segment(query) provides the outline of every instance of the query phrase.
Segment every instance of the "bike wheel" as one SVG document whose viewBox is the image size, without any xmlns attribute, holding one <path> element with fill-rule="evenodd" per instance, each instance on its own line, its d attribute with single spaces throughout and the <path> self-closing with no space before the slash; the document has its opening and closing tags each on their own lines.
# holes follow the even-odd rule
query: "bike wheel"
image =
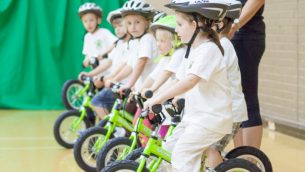
<svg viewBox="0 0 305 172">
<path fill-rule="evenodd" d="M 139 163 L 140 158 L 145 148 L 141 147 L 138 148 L 134 150 L 129 154 L 126 156 L 125 160 L 131 160 Z M 150 166 L 152 162 L 155 162 L 153 161 L 158 159 L 158 157 L 156 155 L 152 154 L 148 157 L 146 157 L 146 167 L 149 168 L 149 164 Z"/>
<path fill-rule="evenodd" d="M 132 140 L 126 137 L 117 137 L 119 138 L 114 138 L 108 141 L 98 154 L 96 161 L 97 165 L 97 171 L 99 171 L 109 164 L 117 160 L 123 160 L 121 159 L 117 159 L 121 157 L 125 148 L 130 149 L 131 143 L 132 145 Z"/>
<path fill-rule="evenodd" d="M 134 150 L 129 154 L 126 156 L 125 160 L 129 160 L 136 161 L 139 159 L 142 154 L 142 152 L 145 150 L 143 149 L 145 148 L 142 147 L 138 148 Z"/>
<path fill-rule="evenodd" d="M 102 120 L 98 122 L 97 127 L 99 127 L 104 128 L 108 122 L 109 120 L 109 118 L 105 118 L 107 119 L 102 119 Z"/>
<path fill-rule="evenodd" d="M 96 170 L 96 159 L 97 153 L 99 150 L 94 146 L 97 140 L 101 138 L 101 141 L 104 141 L 107 133 L 107 130 L 103 128 L 97 127 L 92 127 L 94 128 L 90 128 L 83 133 L 82 134 L 77 141 L 74 146 L 74 151 L 73 151 L 75 159 L 80 168 L 81 168 L 85 171 L 90 172 L 95 172 Z"/>
<path fill-rule="evenodd" d="M 62 93 L 61 94 L 63 103 L 66 108 L 70 110 L 73 109 L 80 109 L 81 106 L 83 102 L 84 98 L 85 95 L 77 96 L 76 94 L 81 90 L 84 88 L 84 84 L 81 81 L 77 80 L 69 80 L 67 81 L 66 81 L 62 89 Z"/>
<path fill-rule="evenodd" d="M 91 126 L 89 122 L 86 118 L 77 126 L 73 127 L 73 122 L 77 120 L 79 120 L 80 115 L 81 115 L 79 111 L 75 110 L 71 110 L 66 112 L 65 112 L 58 117 L 55 122 L 53 128 L 53 133 L 56 141 L 62 146 L 69 149 L 69 148 L 73 148 L 74 145 L 81 132 L 82 132 Z"/>
<path fill-rule="evenodd" d="M 99 172 L 133 172 L 137 171 L 139 164 L 137 162 L 129 160 L 125 160 L 121 161 L 116 161 L 107 166 Z M 144 167 L 145 168 L 141 171 L 144 172 L 149 172 L 149 170 L 148 169 Z"/>
<path fill-rule="evenodd" d="M 270 161 L 266 154 L 260 150 L 254 147 L 248 146 L 242 146 L 234 149 L 227 153 L 225 156 L 226 159 L 240 158 L 247 159 L 245 160 L 250 159 L 254 160 L 256 165 L 260 168 L 262 172 L 271 172 L 273 171 L 271 162 Z"/>
<path fill-rule="evenodd" d="M 217 166 L 214 170 L 217 172 L 261 172 L 261 170 L 254 164 L 249 161 L 242 159 L 237 158 L 235 159 L 230 159 L 225 161 Z"/>
</svg>

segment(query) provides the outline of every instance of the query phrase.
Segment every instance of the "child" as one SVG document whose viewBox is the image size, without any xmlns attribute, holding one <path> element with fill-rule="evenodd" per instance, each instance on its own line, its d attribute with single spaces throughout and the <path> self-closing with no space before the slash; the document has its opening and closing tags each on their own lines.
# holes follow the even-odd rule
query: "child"
<svg viewBox="0 0 305 172">
<path fill-rule="evenodd" d="M 78 13 L 85 28 L 87 32 L 85 36 L 84 41 L 83 53 L 85 56 L 85 60 L 84 58 L 83 64 L 86 68 L 89 64 L 90 58 L 95 57 L 99 57 L 97 58 L 102 59 L 105 54 L 110 50 L 113 44 L 117 39 L 111 32 L 106 29 L 98 27 L 101 22 L 102 18 L 102 10 L 99 6 L 94 3 L 86 3 L 82 5 L 81 5 L 78 11 Z"/>
<path fill-rule="evenodd" d="M 163 72 L 170 61 L 173 54 L 175 50 L 175 39 L 176 33 L 175 35 L 176 20 L 174 15 L 170 15 L 168 16 L 162 17 L 156 21 L 151 25 L 151 29 L 155 35 L 157 41 L 157 45 L 159 52 L 162 55 L 156 58 L 155 58 L 153 62 L 157 64 L 157 65 L 149 76 L 146 78 L 142 87 L 142 90 L 149 87 L 150 86 L 157 80 L 162 72 Z M 161 128 L 160 133 L 161 137 L 163 138 L 167 132 L 170 120 L 170 117 L 168 117 L 169 120 L 165 121 L 164 122 Z M 148 121 L 144 119 L 144 124 L 148 126 L 150 126 Z M 134 121 L 135 123 L 137 119 L 137 115 L 141 114 L 136 114 L 136 119 L 135 117 Z"/>
<path fill-rule="evenodd" d="M 146 79 L 142 87 L 142 89 L 149 88 L 160 75 L 169 63 L 171 59 L 171 57 L 175 51 L 175 39 L 176 33 L 175 35 L 176 20 L 175 16 L 171 15 L 170 16 L 166 16 L 161 18 L 155 22 L 151 25 L 151 29 L 154 33 L 157 41 L 157 45 L 159 52 L 162 55 L 156 58 L 155 58 L 153 62 L 157 65 L 153 71 Z"/>
<path fill-rule="evenodd" d="M 121 91 L 126 88 L 132 88 L 140 77 L 142 81 L 150 73 L 153 67 L 152 58 L 157 56 L 156 52 L 157 52 L 156 42 L 152 34 L 148 33 L 149 26 L 154 14 L 154 11 L 149 4 L 143 2 L 138 0 L 132 0 L 126 2 L 123 7 L 121 11 L 129 34 L 131 33 L 132 39 L 129 43 L 128 48 L 129 50 L 126 56 L 129 56 L 128 65 L 125 65 L 116 75 L 112 77 L 108 77 L 104 79 L 105 83 L 105 87 L 108 87 L 108 89 L 104 89 L 100 94 L 99 104 L 96 106 L 97 112 L 100 116 L 104 116 L 110 112 L 113 105 L 115 101 L 115 97 L 112 93 L 111 89 L 109 89 L 110 83 L 116 83 L 121 81 L 126 78 L 130 75 L 130 77 Z"/>
<path fill-rule="evenodd" d="M 207 155 L 208 158 L 206 163 L 207 171 L 211 168 L 214 168 L 223 161 L 220 153 L 226 147 L 229 142 L 234 136 L 238 130 L 240 126 L 242 121 L 246 121 L 248 119 L 246 105 L 243 92 L 242 93 L 241 81 L 241 77 L 238 64 L 238 59 L 235 52 L 234 48 L 232 44 L 228 38 L 228 34 L 230 30 L 231 26 L 235 19 L 238 19 L 241 11 L 242 6 L 240 2 L 231 0 L 226 16 L 223 21 L 218 24 L 218 30 L 222 32 L 220 32 L 221 44 L 224 48 L 224 59 L 227 65 L 228 79 L 230 83 L 231 87 L 232 102 L 233 124 L 232 133 L 227 135 L 218 142 L 211 146 L 212 149 L 209 149 Z"/>
<path fill-rule="evenodd" d="M 232 132 L 232 119 L 230 87 L 227 77 L 226 66 L 223 57 L 223 49 L 219 41 L 218 34 L 211 28 L 214 22 L 222 19 L 225 15 L 228 5 L 222 1 L 214 0 L 206 0 L 202 1 L 194 0 L 177 0 L 166 6 L 176 10 L 176 18 L 177 24 L 176 31 L 183 42 L 188 44 L 188 51 L 186 55 L 187 60 L 185 73 L 185 77 L 182 79 L 170 89 L 147 102 L 146 106 L 150 107 L 155 104 L 161 104 L 165 101 L 178 95 L 185 93 L 185 114 L 182 120 L 175 129 L 172 136 L 169 137 L 164 147 L 172 152 L 171 162 L 173 171 L 185 172 L 192 171 L 200 171 L 201 159 L 204 150 L 222 138 L 224 135 Z"/>
<path fill-rule="evenodd" d="M 110 63 L 110 67 L 107 63 L 102 63 L 95 69 L 87 73 L 88 72 L 81 72 L 79 76 L 79 78 L 83 75 L 91 77 L 97 76 L 102 73 L 103 75 L 107 75 L 107 73 L 104 73 L 107 69 L 113 75 L 115 75 L 118 71 L 119 69 L 123 68 L 123 67 L 126 63 L 127 58 L 123 58 L 127 50 L 127 45 L 130 38 L 130 34 L 127 33 L 127 30 L 124 24 L 123 19 L 121 13 L 121 9 L 117 9 L 109 13 L 107 17 L 107 21 L 112 25 L 115 31 L 116 37 L 117 35 L 119 39 L 114 43 L 114 47 L 110 53 L 109 52 L 107 61 Z M 102 85 L 103 84 L 98 82 L 99 78 L 98 76 L 98 80 L 95 82 L 96 86 Z"/>
</svg>

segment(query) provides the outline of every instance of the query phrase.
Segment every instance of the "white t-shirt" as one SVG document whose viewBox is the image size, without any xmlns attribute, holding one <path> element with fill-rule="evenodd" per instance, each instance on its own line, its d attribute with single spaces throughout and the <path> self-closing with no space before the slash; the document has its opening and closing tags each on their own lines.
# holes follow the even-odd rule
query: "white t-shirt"
<svg viewBox="0 0 305 172">
<path fill-rule="evenodd" d="M 171 60 L 171 57 L 167 56 L 166 57 L 162 57 L 158 63 L 156 63 L 156 65 L 152 72 L 150 73 L 149 77 L 155 81 L 162 73 L 165 69 Z"/>
<path fill-rule="evenodd" d="M 153 58 L 157 57 L 158 56 L 158 52 L 157 48 L 156 41 L 153 35 L 149 33 L 147 33 L 139 39 L 137 39 L 130 41 L 130 46 L 133 47 L 130 53 L 130 55 L 131 55 L 129 59 L 128 64 L 130 66 L 134 69 L 136 64 L 137 64 L 137 60 L 141 58 L 146 57 L 149 59 L 145 66 L 145 67 L 141 75 L 136 84 L 136 88 L 139 88 L 144 82 L 144 81 L 149 75 L 153 70 L 155 65 L 153 62 Z"/>
<path fill-rule="evenodd" d="M 248 118 L 247 113 L 247 109 L 245 100 L 244 95 L 242 91 L 241 80 L 241 76 L 238 63 L 238 59 L 234 48 L 230 40 L 225 37 L 220 40 L 220 42 L 224 49 L 224 59 L 227 66 L 227 70 L 228 78 L 229 81 L 231 86 L 232 104 L 233 122 L 239 122 L 246 121 Z"/>
<path fill-rule="evenodd" d="M 128 42 L 124 42 L 123 40 L 119 40 L 113 50 L 108 54 L 108 57 L 111 61 L 112 59 L 112 65 L 110 69 L 111 72 L 113 72 L 118 66 L 120 64 L 128 61 L 127 50 Z"/>
<path fill-rule="evenodd" d="M 175 52 L 173 54 L 169 63 L 166 67 L 165 70 L 166 70 L 175 74 L 177 73 L 180 66 L 181 65 L 186 52 L 186 47 L 182 47 L 180 48 L 175 50 Z"/>
<path fill-rule="evenodd" d="M 88 32 L 85 36 L 84 39 L 84 44 L 82 53 L 87 56 L 92 57 L 97 57 L 98 55 L 102 55 L 108 51 L 113 44 L 117 39 L 109 30 L 103 28 L 99 28 L 98 30 L 93 33 Z"/>
<path fill-rule="evenodd" d="M 232 101 L 229 80 L 228 82 L 227 76 L 226 65 L 223 59 L 224 58 L 219 49 L 215 43 L 208 41 L 210 42 L 205 42 L 195 48 L 192 48 L 189 55 L 186 66 L 186 74 L 192 74 L 200 77 L 202 79 L 192 89 L 185 93 L 185 115 L 183 119 L 187 122 L 193 125 L 199 125 L 203 126 L 208 129 L 215 132 L 225 134 L 230 134 L 232 131 Z"/>
</svg>

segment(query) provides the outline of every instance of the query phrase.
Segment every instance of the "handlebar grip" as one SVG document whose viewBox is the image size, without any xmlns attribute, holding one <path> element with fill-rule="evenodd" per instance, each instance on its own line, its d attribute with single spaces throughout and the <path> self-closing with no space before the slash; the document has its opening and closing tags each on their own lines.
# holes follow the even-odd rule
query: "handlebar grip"
<svg viewBox="0 0 305 172">
<path fill-rule="evenodd" d="M 150 90 L 149 90 L 145 92 L 145 97 L 148 99 L 152 97 L 153 97 L 153 92 Z"/>
<path fill-rule="evenodd" d="M 128 97 L 131 92 L 131 89 L 129 88 L 125 89 L 124 88 L 123 92 L 126 98 L 127 97 Z"/>
<path fill-rule="evenodd" d="M 178 100 L 177 103 L 178 107 L 178 111 L 182 111 L 184 108 L 185 104 L 185 100 L 186 99 L 182 98 Z"/>
<path fill-rule="evenodd" d="M 88 77 L 84 75 L 82 75 L 81 78 L 82 82 L 83 81 L 87 80 Z"/>
<path fill-rule="evenodd" d="M 112 88 L 117 85 L 113 83 L 110 83 L 110 88 Z"/>
<path fill-rule="evenodd" d="M 157 104 L 152 106 L 152 111 L 157 114 L 161 113 L 162 109 L 162 105 L 161 104 Z"/>
</svg>

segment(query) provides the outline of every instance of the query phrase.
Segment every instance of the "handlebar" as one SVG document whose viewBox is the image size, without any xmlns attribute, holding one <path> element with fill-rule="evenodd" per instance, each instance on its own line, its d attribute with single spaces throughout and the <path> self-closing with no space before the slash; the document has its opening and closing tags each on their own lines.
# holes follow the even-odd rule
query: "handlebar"
<svg viewBox="0 0 305 172">
<path fill-rule="evenodd" d="M 153 92 L 150 90 L 149 90 L 145 92 L 145 97 L 148 99 L 152 97 L 153 97 Z"/>
</svg>

